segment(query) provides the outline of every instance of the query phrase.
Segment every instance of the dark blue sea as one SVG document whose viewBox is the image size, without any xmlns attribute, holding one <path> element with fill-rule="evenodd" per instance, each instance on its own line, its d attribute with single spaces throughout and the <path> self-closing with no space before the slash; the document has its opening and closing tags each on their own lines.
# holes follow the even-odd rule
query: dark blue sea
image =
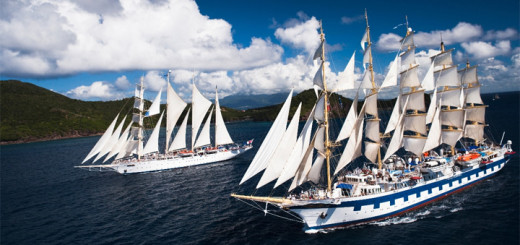
<svg viewBox="0 0 520 245">
<path fill-rule="evenodd" d="M 162 172 L 128 175 L 124 176 L 111 172 L 90 172 L 72 167 L 82 161 L 99 137 L 90 137 L 4 146 L 0 146 L 1 194 L 1 223 L 0 244 L 275 244 L 519 244 L 520 218 L 519 158 L 517 154 L 497 175 L 470 188 L 400 217 L 347 229 L 341 229 L 315 234 L 304 233 L 302 224 L 268 215 L 230 197 L 230 193 L 247 189 L 253 190 L 256 183 L 246 182 L 246 186 L 238 187 L 239 182 L 272 123 L 243 122 L 228 124 L 230 133 L 236 141 L 244 141 L 255 137 L 254 149 L 236 159 L 214 164 Z M 499 141 L 503 131 L 507 132 L 504 140 L 511 139 L 515 150 L 520 150 L 519 124 L 519 93 L 500 94 L 500 99 L 492 100 L 492 96 L 483 96 L 489 106 L 486 116 L 490 126 L 486 132 Z"/>
</svg>

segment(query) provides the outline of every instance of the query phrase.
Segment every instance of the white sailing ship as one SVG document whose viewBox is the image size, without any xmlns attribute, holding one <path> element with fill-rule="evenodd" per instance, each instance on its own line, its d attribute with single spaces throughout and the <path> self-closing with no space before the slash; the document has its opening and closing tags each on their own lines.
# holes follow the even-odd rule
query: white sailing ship
<svg viewBox="0 0 520 245">
<path fill-rule="evenodd" d="M 121 121 L 118 127 L 114 130 L 119 114 L 113 121 L 83 161 L 83 164 L 94 158 L 93 163 L 103 159 L 103 164 L 96 164 L 81 165 L 75 167 L 101 171 L 114 171 L 124 174 L 158 171 L 204 164 L 228 160 L 239 155 L 252 148 L 252 139 L 241 145 L 234 143 L 227 129 L 221 113 L 217 91 L 215 95 L 215 106 L 210 111 L 202 128 L 199 133 L 200 126 L 212 103 L 202 95 L 194 83 L 192 91 L 192 106 L 187 112 L 173 139 L 171 139 L 175 126 L 180 118 L 187 104 L 178 95 L 170 85 L 168 72 L 168 78 L 166 114 L 166 139 L 164 153 L 159 153 L 159 133 L 164 113 L 162 112 L 152 132 L 144 145 L 144 132 L 143 122 L 144 118 L 160 114 L 161 90 L 157 95 L 150 107 L 145 112 L 144 107 L 144 88 L 143 77 L 135 90 L 135 99 L 132 119 L 123 132 L 122 131 L 125 121 L 126 115 Z M 191 138 L 191 145 L 187 147 L 187 123 L 190 110 L 192 119 Z M 213 110 L 215 110 L 214 145 L 211 145 L 210 126 Z M 112 159 L 109 165 L 104 163 Z"/>
<path fill-rule="evenodd" d="M 323 65 L 325 61 L 323 29 L 321 33 L 321 43 L 313 58 L 320 58 L 321 65 L 314 79 L 314 85 L 319 86 L 322 92 L 298 137 L 299 106 L 286 129 L 292 90 L 241 181 L 241 185 L 259 173 L 264 171 L 255 189 L 260 188 L 277 179 L 272 189 L 283 187 L 281 196 L 257 196 L 232 193 L 233 197 L 245 202 L 266 202 L 264 212 L 269 214 L 268 204 L 273 205 L 299 219 L 305 226 L 306 232 L 315 232 L 323 229 L 350 226 L 385 219 L 423 206 L 461 190 L 492 176 L 504 167 L 514 153 L 511 147 L 512 141 L 497 144 L 484 137 L 485 117 L 485 106 L 481 98 L 476 66 L 469 66 L 459 71 L 452 61 L 451 50 L 446 51 L 441 42 L 441 52 L 433 57 L 429 70 L 422 81 L 418 78 L 413 33 L 407 25 L 407 33 L 401 42 L 401 52 L 396 56 L 381 86 L 377 86 L 374 80 L 369 24 L 365 14 L 367 22 L 366 31 L 361 42 L 365 72 L 359 89 L 367 91 L 362 109 L 357 113 L 357 95 L 336 140 L 329 139 L 329 117 L 328 100 L 331 93 L 354 88 L 354 54 L 349 62 L 342 81 L 333 90 L 327 87 Z M 378 115 L 377 98 L 380 89 L 397 85 L 400 75 L 400 91 L 384 134 L 379 133 L 380 119 Z M 363 168 L 347 168 L 362 155 L 366 162 Z M 433 91 L 430 106 L 425 108 L 424 91 Z M 335 154 L 339 146 L 348 138 L 342 154 Z M 340 155 L 334 170 L 331 163 L 336 155 Z M 387 146 L 384 158 L 381 153 L 382 146 Z M 292 179 L 291 185 L 281 185 Z M 391 136 L 388 145 L 383 141 Z M 316 129 L 312 130 L 313 122 L 317 124 Z M 406 152 L 399 155 L 395 152 Z"/>
</svg>

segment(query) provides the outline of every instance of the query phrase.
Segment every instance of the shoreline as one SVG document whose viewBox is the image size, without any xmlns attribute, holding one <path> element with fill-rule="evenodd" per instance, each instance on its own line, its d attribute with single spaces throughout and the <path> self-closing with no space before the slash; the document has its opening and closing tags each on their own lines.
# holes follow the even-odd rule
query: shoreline
<svg viewBox="0 0 520 245">
<path fill-rule="evenodd" d="M 50 136 L 41 138 L 37 138 L 21 139 L 14 141 L 0 141 L 0 146 L 7 145 L 11 145 L 22 144 L 39 142 L 50 141 L 68 139 L 75 138 L 88 137 L 101 135 L 104 133 L 95 133 L 93 134 L 86 134 L 84 135 L 80 134 L 76 134 L 65 136 Z"/>
</svg>

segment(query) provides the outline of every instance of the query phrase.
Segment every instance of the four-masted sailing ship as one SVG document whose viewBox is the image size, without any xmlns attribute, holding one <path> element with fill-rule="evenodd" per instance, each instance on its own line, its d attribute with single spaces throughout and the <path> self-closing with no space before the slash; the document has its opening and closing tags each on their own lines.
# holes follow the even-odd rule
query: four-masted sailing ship
<svg viewBox="0 0 520 245">
<path fill-rule="evenodd" d="M 358 113 L 358 97 L 354 100 L 336 140 L 331 140 L 328 100 L 333 92 L 354 88 L 354 54 L 348 63 L 343 80 L 333 89 L 328 89 L 324 70 L 325 56 L 325 38 L 321 27 L 321 43 L 314 56 L 322 62 L 314 80 L 314 86 L 321 88 L 321 93 L 299 136 L 297 130 L 301 104 L 287 127 L 292 90 L 272 126 L 242 179 L 240 185 L 263 171 L 256 190 L 276 180 L 273 189 L 285 186 L 281 196 L 258 196 L 232 193 L 231 196 L 243 201 L 266 203 L 265 213 L 270 204 L 297 215 L 305 225 L 305 230 L 309 232 L 338 227 L 350 226 L 389 218 L 423 206 L 461 190 L 492 176 L 502 169 L 513 153 L 510 142 L 497 144 L 484 137 L 485 117 L 485 106 L 481 98 L 476 66 L 467 66 L 459 71 L 452 61 L 451 50 L 446 50 L 441 42 L 441 52 L 431 58 L 431 64 L 422 82 L 418 76 L 418 65 L 415 60 L 414 32 L 407 26 L 407 34 L 401 41 L 401 48 L 380 87 L 375 84 L 368 19 L 365 12 L 366 31 L 362 39 L 364 75 L 358 89 L 366 92 L 364 103 Z M 377 106 L 378 91 L 386 87 L 397 86 L 399 76 L 399 94 L 384 133 L 380 133 L 380 119 Z M 331 162 L 335 151 L 341 151 L 340 145 L 348 138 L 334 170 Z M 362 168 L 348 169 L 356 159 L 365 160 Z M 433 91 L 430 106 L 425 107 L 425 91 Z M 381 149 L 387 149 L 383 157 Z M 291 184 L 282 185 L 292 179 Z M 312 130 L 314 121 L 317 126 Z"/>
<path fill-rule="evenodd" d="M 92 164 L 102 159 L 104 163 L 112 159 L 111 164 L 94 164 L 75 166 L 79 168 L 102 171 L 114 171 L 123 174 L 158 171 L 204 164 L 228 160 L 239 155 L 252 148 L 252 140 L 247 141 L 241 145 L 234 143 L 227 129 L 221 113 L 217 91 L 215 95 L 215 106 L 210 111 L 202 128 L 199 133 L 200 126 L 212 103 L 202 95 L 194 83 L 192 90 L 192 106 L 187 112 L 172 141 L 171 137 L 175 127 L 187 104 L 178 95 L 170 85 L 168 72 L 166 115 L 166 138 L 164 152 L 160 154 L 159 147 L 159 133 L 164 113 L 162 112 L 152 132 L 144 145 L 144 118 L 160 114 L 161 91 L 160 90 L 149 108 L 145 111 L 144 88 L 143 77 L 135 90 L 132 120 L 121 134 L 125 122 L 126 115 L 121 121 L 118 127 L 114 130 L 119 114 L 113 121 L 83 161 L 82 165 L 93 158 Z M 192 119 L 191 128 L 191 146 L 186 146 L 187 136 L 187 123 L 190 110 Z M 214 108 L 215 112 L 214 145 L 211 146 L 210 125 Z"/>
</svg>

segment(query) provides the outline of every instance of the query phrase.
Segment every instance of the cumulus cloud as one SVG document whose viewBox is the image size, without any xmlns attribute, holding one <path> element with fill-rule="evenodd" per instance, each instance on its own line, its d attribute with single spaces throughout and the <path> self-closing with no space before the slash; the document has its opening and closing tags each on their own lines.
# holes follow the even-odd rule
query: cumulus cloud
<svg viewBox="0 0 520 245">
<path fill-rule="evenodd" d="M 298 49 L 302 49 L 309 54 L 313 53 L 318 46 L 320 42 L 318 30 L 319 26 L 318 20 L 314 17 L 302 22 L 298 21 L 290 25 L 292 26 L 285 28 L 277 28 L 275 32 L 275 36 L 283 43 L 291 46 Z"/>
<path fill-rule="evenodd" d="M 432 48 L 430 47 L 439 47 L 441 40 L 441 36 L 443 41 L 446 45 L 470 41 L 482 36 L 483 32 L 481 25 L 475 25 L 464 22 L 459 22 L 454 28 L 445 30 L 436 30 L 429 32 L 418 32 L 414 34 L 414 39 L 416 46 Z M 403 37 L 393 33 L 389 33 L 387 34 L 382 34 L 376 44 L 377 50 L 388 51 L 397 50 L 399 47 L 399 42 Z"/>
<path fill-rule="evenodd" d="M 480 59 L 492 57 L 509 54 L 511 50 L 511 45 L 509 40 L 505 41 L 500 41 L 493 45 L 492 43 L 488 42 L 479 41 L 475 42 L 462 43 L 461 45 L 465 50 L 468 54 L 475 58 Z"/>
<path fill-rule="evenodd" d="M 117 88 L 121 90 L 125 90 L 130 88 L 131 86 L 131 85 L 126 76 L 124 75 L 116 79 L 115 83 L 114 83 Z"/>
<path fill-rule="evenodd" d="M 43 0 L 8 5 L 13 13 L 9 14 L 17 18 L 0 17 L 0 32 L 7 34 L 0 37 L 0 73 L 11 76 L 51 76 L 71 74 L 87 71 L 115 71 L 139 69 L 143 70 L 176 69 L 219 70 L 249 69 L 280 61 L 283 49 L 267 40 L 253 38 L 248 47 L 241 48 L 233 42 L 230 24 L 221 19 L 212 19 L 201 14 L 196 3 L 192 0 L 138 1 L 78 1 L 65 1 Z"/>
<path fill-rule="evenodd" d="M 77 99 L 88 100 L 96 99 L 105 100 L 110 100 L 119 98 L 123 95 L 117 92 L 114 87 L 111 83 L 100 81 L 95 81 L 91 85 L 87 86 L 83 85 L 68 91 L 68 92 L 64 93 L 69 97 Z"/>
<path fill-rule="evenodd" d="M 508 29 L 496 31 L 494 30 L 487 31 L 485 36 L 484 37 L 485 40 L 497 40 L 518 39 L 518 31 L 512 28 L 506 28 Z"/>
</svg>

